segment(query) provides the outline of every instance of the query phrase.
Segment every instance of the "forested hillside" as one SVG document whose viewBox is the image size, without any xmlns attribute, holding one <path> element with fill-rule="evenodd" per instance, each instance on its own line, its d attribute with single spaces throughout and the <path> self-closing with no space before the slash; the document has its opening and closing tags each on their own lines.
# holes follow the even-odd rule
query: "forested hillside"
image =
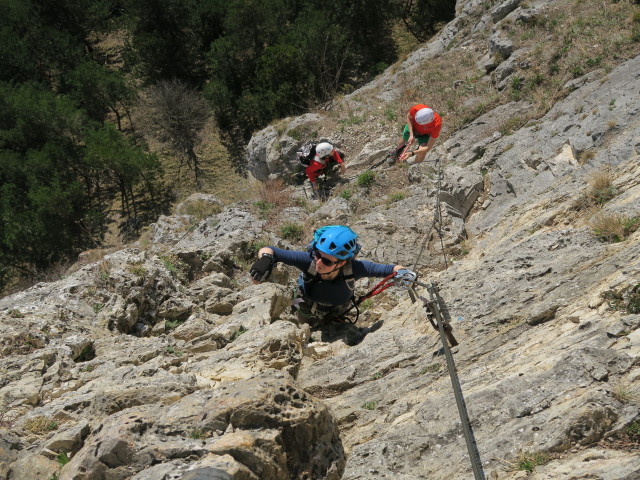
<svg viewBox="0 0 640 480">
<path fill-rule="evenodd" d="M 304 1 L 284 0 L 243 1 L 158 0 L 2 0 L 0 10 L 0 289 L 18 277 L 27 277 L 87 248 L 100 246 L 114 217 L 110 215 L 116 200 L 120 234 L 133 236 L 143 224 L 167 211 L 176 194 L 171 177 L 179 177 L 181 166 L 188 170 L 196 186 L 201 186 L 206 162 L 216 162 L 216 158 L 200 158 L 195 149 L 205 133 L 213 130 L 231 151 L 241 171 L 240 155 L 251 133 L 276 118 L 305 111 L 359 85 L 379 73 L 402 54 L 398 39 L 403 36 L 422 41 L 436 30 L 438 23 L 453 18 L 455 2 L 451 0 Z M 164 157 L 172 158 L 179 171 L 166 173 L 167 168 L 149 138 L 162 144 Z"/>
</svg>

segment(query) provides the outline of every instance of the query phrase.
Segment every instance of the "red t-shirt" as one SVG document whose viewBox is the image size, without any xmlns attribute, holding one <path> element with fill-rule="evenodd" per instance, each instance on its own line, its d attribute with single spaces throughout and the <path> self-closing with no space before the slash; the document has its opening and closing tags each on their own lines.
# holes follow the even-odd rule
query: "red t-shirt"
<svg viewBox="0 0 640 480">
<path fill-rule="evenodd" d="M 415 117 L 418 111 L 424 108 L 431 108 L 426 105 L 420 104 L 412 106 L 409 111 L 409 115 L 412 125 L 414 136 L 428 135 L 433 138 L 438 138 L 442 125 L 441 117 L 434 111 L 434 120 L 428 124 L 422 125 L 418 124 L 415 120 Z"/>
</svg>

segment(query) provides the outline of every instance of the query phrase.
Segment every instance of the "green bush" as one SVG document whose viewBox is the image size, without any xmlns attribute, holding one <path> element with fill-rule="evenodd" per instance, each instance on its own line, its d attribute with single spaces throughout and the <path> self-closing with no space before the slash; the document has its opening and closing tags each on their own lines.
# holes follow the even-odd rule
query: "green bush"
<svg viewBox="0 0 640 480">
<path fill-rule="evenodd" d="M 253 258 L 257 255 L 260 249 L 269 245 L 270 244 L 266 241 L 262 240 L 257 240 L 259 241 L 250 242 L 247 246 L 246 251 L 249 257 Z"/>
<path fill-rule="evenodd" d="M 179 357 L 183 355 L 183 352 L 182 352 L 178 350 L 173 346 L 169 345 L 170 346 L 165 347 L 165 351 L 167 354 L 174 355 Z"/>
<path fill-rule="evenodd" d="M 63 466 L 69 463 L 70 459 L 67 453 L 66 452 L 62 452 L 56 456 L 56 460 L 60 466 Z"/>
<path fill-rule="evenodd" d="M 273 203 L 261 200 L 256 202 L 253 204 L 257 207 L 259 211 L 259 215 L 261 219 L 266 219 L 269 213 L 273 209 L 275 205 Z"/>
<path fill-rule="evenodd" d="M 626 309 L 628 313 L 633 314 L 640 314 L 640 284 L 638 284 L 633 292 L 629 296 L 627 300 L 627 305 Z"/>
<path fill-rule="evenodd" d="M 283 238 L 292 241 L 297 241 L 301 240 L 303 233 L 303 227 L 296 223 L 286 223 L 280 228 L 280 233 Z"/>
<path fill-rule="evenodd" d="M 375 182 L 375 173 L 370 170 L 367 170 L 358 176 L 356 182 L 358 186 L 365 189 L 369 189 Z"/>
<path fill-rule="evenodd" d="M 177 320 L 165 320 L 165 332 L 170 332 L 174 330 L 180 325 L 184 322 Z"/>
<path fill-rule="evenodd" d="M 231 342 L 235 341 L 240 335 L 247 332 L 247 330 L 244 326 L 240 326 L 240 328 L 232 334 L 231 338 L 230 339 Z"/>
<path fill-rule="evenodd" d="M 618 293 L 614 291 L 607 291 L 602 294 L 602 297 L 607 300 L 609 309 L 615 311 L 623 311 L 632 314 L 636 314 L 640 313 L 640 282 L 626 294 Z"/>
<path fill-rule="evenodd" d="M 76 358 L 74 358 L 74 362 L 78 363 L 85 362 L 92 360 L 96 357 L 95 347 L 91 344 L 83 348 Z"/>
<path fill-rule="evenodd" d="M 388 68 L 388 64 L 384 62 L 378 62 L 375 66 L 375 70 L 378 74 L 383 72 Z"/>
<path fill-rule="evenodd" d="M 420 371 L 420 375 L 423 375 L 427 373 L 434 373 L 438 372 L 441 368 L 442 365 L 438 363 L 434 363 L 427 366 Z"/>
<path fill-rule="evenodd" d="M 363 312 L 373 307 L 373 300 L 370 298 L 368 298 L 361 302 L 359 306 L 361 312 L 362 311 Z"/>
<path fill-rule="evenodd" d="M 617 192 L 614 186 L 610 186 L 599 190 L 594 190 L 591 192 L 591 196 L 596 204 L 600 205 L 604 204 L 616 196 Z"/>
</svg>

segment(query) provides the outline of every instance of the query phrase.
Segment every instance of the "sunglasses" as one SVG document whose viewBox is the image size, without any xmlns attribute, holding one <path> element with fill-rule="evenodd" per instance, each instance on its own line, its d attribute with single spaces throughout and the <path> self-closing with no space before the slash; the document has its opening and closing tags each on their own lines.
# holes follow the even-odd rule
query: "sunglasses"
<svg viewBox="0 0 640 480">
<path fill-rule="evenodd" d="M 336 261 L 332 261 L 327 258 L 322 256 L 320 252 L 318 250 L 314 250 L 312 254 L 314 259 L 316 260 L 320 260 L 325 266 L 333 266 L 339 263 L 341 260 Z"/>
</svg>

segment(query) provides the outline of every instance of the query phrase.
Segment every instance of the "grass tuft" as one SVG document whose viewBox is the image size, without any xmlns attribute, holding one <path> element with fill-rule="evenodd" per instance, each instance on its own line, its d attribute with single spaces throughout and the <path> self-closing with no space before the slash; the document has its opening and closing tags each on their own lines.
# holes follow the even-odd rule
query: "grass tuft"
<svg viewBox="0 0 640 480">
<path fill-rule="evenodd" d="M 65 465 L 70 462 L 70 458 L 67 453 L 68 452 L 62 452 L 56 456 L 56 460 L 61 467 Z"/>
<path fill-rule="evenodd" d="M 550 459 L 549 455 L 545 452 L 531 452 L 522 450 L 517 459 L 517 469 L 529 472 L 533 472 L 536 466 L 543 465 L 547 463 Z"/>
<path fill-rule="evenodd" d="M 59 427 L 59 423 L 50 418 L 43 416 L 37 416 L 28 419 L 23 422 L 22 426 L 25 430 L 38 435 L 50 432 L 55 430 Z"/>
<path fill-rule="evenodd" d="M 182 204 L 180 213 L 194 217 L 196 221 L 200 221 L 211 216 L 218 214 L 222 211 L 221 205 L 200 199 L 196 199 Z"/>
<path fill-rule="evenodd" d="M 611 393 L 613 397 L 621 403 L 625 405 L 640 400 L 640 393 L 635 389 L 628 385 L 620 384 L 616 384 Z"/>
<path fill-rule="evenodd" d="M 593 203 L 601 206 L 616 196 L 617 191 L 613 185 L 613 178 L 607 169 L 601 170 L 593 174 L 587 181 L 590 186 L 589 197 Z"/>
<path fill-rule="evenodd" d="M 368 401 L 370 402 L 365 402 L 361 407 L 364 409 L 371 410 L 375 410 L 378 404 L 376 401 Z"/>
<path fill-rule="evenodd" d="M 640 441 L 640 421 L 635 421 L 629 425 L 626 429 L 626 432 L 628 436 L 637 441 Z"/>
<path fill-rule="evenodd" d="M 640 220 L 636 217 L 625 217 L 620 214 L 602 211 L 599 211 L 590 218 L 588 223 L 596 237 L 603 242 L 614 243 L 623 241 L 632 233 L 637 230 L 640 225 Z"/>
</svg>

